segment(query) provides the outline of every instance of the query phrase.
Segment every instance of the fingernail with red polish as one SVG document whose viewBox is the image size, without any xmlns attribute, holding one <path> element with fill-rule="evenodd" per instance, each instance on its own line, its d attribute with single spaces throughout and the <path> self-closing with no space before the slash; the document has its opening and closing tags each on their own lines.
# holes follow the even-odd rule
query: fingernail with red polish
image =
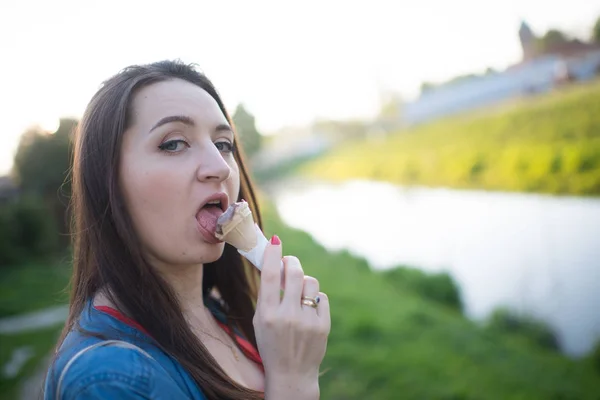
<svg viewBox="0 0 600 400">
<path fill-rule="evenodd" d="M 271 239 L 271 244 L 274 245 L 280 245 L 281 243 L 280 239 L 279 238 L 277 235 L 274 235 Z"/>
</svg>

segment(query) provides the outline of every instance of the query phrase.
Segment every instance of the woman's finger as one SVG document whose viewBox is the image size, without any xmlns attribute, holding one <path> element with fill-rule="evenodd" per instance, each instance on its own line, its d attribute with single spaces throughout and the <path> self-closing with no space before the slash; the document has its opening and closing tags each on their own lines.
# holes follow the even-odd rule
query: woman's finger
<svg viewBox="0 0 600 400">
<path fill-rule="evenodd" d="M 285 281 L 285 290 L 282 302 L 287 308 L 291 306 L 299 308 L 304 284 L 304 273 L 298 258 L 291 256 L 283 257 Z"/>
<path fill-rule="evenodd" d="M 317 279 L 313 277 L 309 276 L 305 276 L 304 281 L 302 298 L 308 297 L 307 298 L 316 300 L 316 299 L 319 294 L 319 283 Z M 302 308 L 311 308 L 313 307 L 302 304 Z"/>
<path fill-rule="evenodd" d="M 319 294 L 319 303 L 317 308 L 317 312 L 319 316 L 319 320 L 321 321 L 321 327 L 324 333 L 329 334 L 331 328 L 330 307 L 330 303 L 328 297 L 325 293 L 321 292 Z"/>
<path fill-rule="evenodd" d="M 258 298 L 258 302 L 257 306 L 271 308 L 279 307 L 280 301 L 281 273 L 281 266 L 282 248 L 280 239 L 275 235 L 265 250 L 261 275 L 261 280 Z"/>
</svg>

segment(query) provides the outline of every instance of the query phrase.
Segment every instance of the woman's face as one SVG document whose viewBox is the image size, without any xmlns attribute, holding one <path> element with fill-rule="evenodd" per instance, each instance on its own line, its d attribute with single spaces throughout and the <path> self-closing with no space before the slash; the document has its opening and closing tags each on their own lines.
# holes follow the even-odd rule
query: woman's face
<svg viewBox="0 0 600 400">
<path fill-rule="evenodd" d="M 240 187 L 239 170 L 233 154 L 233 132 L 227 120 L 212 97 L 200 87 L 183 80 L 175 79 L 147 85 L 134 96 L 132 107 L 132 126 L 125 132 L 121 153 L 120 183 L 135 230 L 150 261 L 160 265 L 185 265 L 214 262 L 222 255 L 224 244 L 214 239 L 216 220 L 226 207 L 237 200 Z M 215 206 L 206 203 L 221 202 Z"/>
</svg>

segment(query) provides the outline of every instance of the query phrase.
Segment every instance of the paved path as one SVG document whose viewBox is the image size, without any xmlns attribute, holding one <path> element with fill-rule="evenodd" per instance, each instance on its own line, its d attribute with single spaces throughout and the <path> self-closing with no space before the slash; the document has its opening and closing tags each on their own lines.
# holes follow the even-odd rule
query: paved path
<svg viewBox="0 0 600 400">
<path fill-rule="evenodd" d="M 0 334 L 14 334 L 37 330 L 53 326 L 64 323 L 68 314 L 68 306 L 65 305 L 61 305 L 22 315 L 12 317 L 8 317 L 0 319 Z"/>
</svg>

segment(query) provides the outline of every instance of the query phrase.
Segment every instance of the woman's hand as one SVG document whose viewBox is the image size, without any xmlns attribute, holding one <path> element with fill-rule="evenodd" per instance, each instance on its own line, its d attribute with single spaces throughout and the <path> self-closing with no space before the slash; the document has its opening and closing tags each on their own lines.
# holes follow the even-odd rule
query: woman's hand
<svg viewBox="0 0 600 400">
<path fill-rule="evenodd" d="M 331 327 L 329 302 L 327 296 L 319 290 L 319 284 L 316 278 L 305 276 L 300 263 L 296 257 L 283 257 L 285 281 L 285 291 L 282 299 L 280 293 L 282 248 L 278 237 L 274 236 L 265 251 L 264 261 L 261 277 L 261 282 L 256 311 L 253 322 L 259 351 L 265 368 L 265 399 L 284 400 L 319 399 L 319 368 L 325 354 L 327 339 Z M 302 304 L 302 296 L 313 298 L 320 297 L 316 308 Z"/>
</svg>

